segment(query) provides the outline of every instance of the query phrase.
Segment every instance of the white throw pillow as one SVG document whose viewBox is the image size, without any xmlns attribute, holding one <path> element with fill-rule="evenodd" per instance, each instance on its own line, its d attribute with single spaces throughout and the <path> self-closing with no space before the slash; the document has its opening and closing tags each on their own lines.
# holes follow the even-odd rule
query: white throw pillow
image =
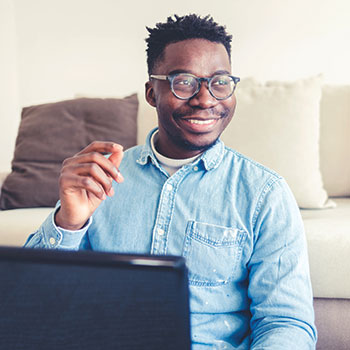
<svg viewBox="0 0 350 350">
<path fill-rule="evenodd" d="M 145 92 L 146 91 L 142 90 L 138 92 L 139 108 L 137 118 L 137 142 L 140 146 L 144 144 L 148 135 L 150 131 L 158 125 L 158 121 L 157 117 L 156 108 L 149 105 L 145 97 Z"/>
<path fill-rule="evenodd" d="M 335 86 L 327 85 L 323 87 L 321 105 L 321 131 L 320 154 L 320 166 L 323 177 L 325 188 L 330 196 L 350 196 L 350 85 L 343 85 Z"/>
<path fill-rule="evenodd" d="M 322 81 L 321 77 L 314 77 L 308 79 L 291 82 L 268 82 L 264 84 L 258 82 L 253 79 L 243 79 L 238 85 L 235 93 L 237 98 L 237 106 L 233 120 L 224 132 L 222 138 L 226 145 L 235 149 L 245 155 L 274 170 L 285 178 L 294 194 L 300 208 L 323 208 L 335 206 L 334 202 L 330 201 L 324 188 L 320 168 L 319 146 L 321 85 Z"/>
</svg>

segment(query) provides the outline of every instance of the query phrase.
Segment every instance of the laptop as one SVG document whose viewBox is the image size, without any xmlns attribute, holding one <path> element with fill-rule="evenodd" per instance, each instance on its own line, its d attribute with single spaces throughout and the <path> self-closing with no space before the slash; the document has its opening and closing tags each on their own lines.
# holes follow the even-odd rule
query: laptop
<svg viewBox="0 0 350 350">
<path fill-rule="evenodd" d="M 0 247 L 0 349 L 17 350 L 23 349 L 68 350 L 72 349 L 97 350 L 121 349 L 125 350 L 142 349 L 191 349 L 187 274 L 184 259 L 180 257 L 119 254 L 85 251 L 78 252 L 21 248 Z"/>
</svg>

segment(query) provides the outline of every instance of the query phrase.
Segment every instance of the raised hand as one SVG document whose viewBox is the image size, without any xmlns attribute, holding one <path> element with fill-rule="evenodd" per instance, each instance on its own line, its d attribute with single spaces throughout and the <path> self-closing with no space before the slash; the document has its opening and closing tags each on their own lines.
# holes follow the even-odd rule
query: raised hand
<svg viewBox="0 0 350 350">
<path fill-rule="evenodd" d="M 56 214 L 55 221 L 57 225 L 65 229 L 72 230 L 80 229 L 86 222 L 96 209 L 107 196 L 113 196 L 114 192 L 112 185 L 113 180 L 120 183 L 124 180 L 118 169 L 123 157 L 123 147 L 113 142 L 105 142 L 95 141 L 74 156 L 65 160 L 63 164 L 59 181 L 61 207 Z M 112 153 L 108 159 L 103 154 Z"/>
</svg>

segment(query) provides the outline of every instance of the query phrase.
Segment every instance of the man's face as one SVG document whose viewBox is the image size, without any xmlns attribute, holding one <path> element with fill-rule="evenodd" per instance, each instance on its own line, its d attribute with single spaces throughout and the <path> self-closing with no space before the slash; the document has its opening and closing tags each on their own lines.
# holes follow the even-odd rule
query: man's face
<svg viewBox="0 0 350 350">
<path fill-rule="evenodd" d="M 194 156 L 204 151 L 214 143 L 232 119 L 236 103 L 234 95 L 225 100 L 217 100 L 210 94 L 206 82 L 202 82 L 201 88 L 197 95 L 188 100 L 181 100 L 174 96 L 171 90 L 169 82 L 153 79 L 146 84 L 146 100 L 157 109 L 159 129 L 158 139 L 156 145 L 157 150 L 162 154 L 170 158 L 183 159 Z M 198 77 L 211 77 L 217 74 L 231 74 L 231 67 L 228 55 L 224 46 L 204 39 L 192 39 L 170 44 L 165 48 L 163 58 L 159 60 L 152 74 L 165 75 L 183 72 L 192 74 Z"/>
</svg>

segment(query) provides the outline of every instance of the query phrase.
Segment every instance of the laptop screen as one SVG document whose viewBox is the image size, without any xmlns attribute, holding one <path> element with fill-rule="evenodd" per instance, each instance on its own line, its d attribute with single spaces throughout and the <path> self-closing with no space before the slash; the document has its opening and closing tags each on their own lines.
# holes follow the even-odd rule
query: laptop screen
<svg viewBox="0 0 350 350">
<path fill-rule="evenodd" d="M 187 274 L 183 258 L 178 257 L 164 257 L 91 252 L 81 251 L 77 252 L 16 248 L 0 248 L 0 348 L 13 349 L 85 349 L 177 349 L 190 349 L 190 331 Z"/>
</svg>

